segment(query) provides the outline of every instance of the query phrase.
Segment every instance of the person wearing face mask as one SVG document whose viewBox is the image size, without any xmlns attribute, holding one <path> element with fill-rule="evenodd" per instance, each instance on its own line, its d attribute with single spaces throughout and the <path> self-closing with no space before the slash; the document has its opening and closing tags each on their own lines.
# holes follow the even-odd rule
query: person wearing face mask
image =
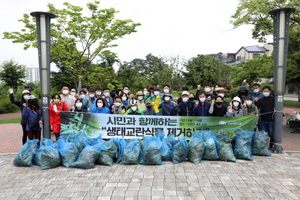
<svg viewBox="0 0 300 200">
<path fill-rule="evenodd" d="M 102 92 L 101 87 L 100 89 L 99 87 L 95 89 L 95 97 L 96 99 L 102 97 Z"/>
<path fill-rule="evenodd" d="M 217 87 L 216 86 L 215 91 L 216 96 L 221 96 L 223 99 L 223 104 L 227 107 L 228 106 L 228 102 L 226 101 L 225 94 L 228 93 L 228 90 L 223 87 Z"/>
<path fill-rule="evenodd" d="M 34 95 L 30 95 L 29 99 L 28 100 L 28 106 L 25 106 L 23 109 L 22 113 L 22 117 L 26 117 L 27 121 L 26 126 L 27 135 L 29 140 L 31 140 L 36 139 L 41 140 L 41 128 L 40 126 L 33 128 L 30 127 L 37 118 L 40 125 L 43 124 L 42 108 L 38 105 L 38 100 Z"/>
<path fill-rule="evenodd" d="M 153 107 L 156 113 L 157 113 L 157 110 L 161 115 L 161 109 L 158 108 L 160 104 L 163 100 L 161 96 L 160 95 L 160 88 L 156 87 L 153 90 L 153 96 L 151 96 L 149 100 L 151 100 L 152 104 Z"/>
<path fill-rule="evenodd" d="M 174 98 L 172 94 L 170 94 L 170 86 L 168 84 L 164 84 L 166 85 L 163 85 L 163 93 L 160 93 L 161 99 L 163 99 L 163 97 L 166 93 L 167 94 L 170 96 L 170 100 L 173 101 L 174 101 Z"/>
<path fill-rule="evenodd" d="M 250 95 L 248 95 L 245 99 L 245 103 L 244 103 L 242 108 L 243 110 L 243 114 L 244 116 L 253 115 L 257 115 L 257 117 L 259 114 L 258 109 L 256 105 L 254 105 L 253 101 L 253 97 Z M 256 122 L 254 126 L 254 131 L 256 131 L 258 123 L 258 117 L 257 118 Z"/>
<path fill-rule="evenodd" d="M 159 111 L 158 113 L 155 112 L 153 107 L 152 104 L 151 100 L 146 100 L 145 103 L 146 109 L 144 111 L 144 115 L 159 115 Z"/>
<path fill-rule="evenodd" d="M 79 99 L 76 99 L 74 107 L 69 111 L 73 112 L 87 112 L 87 111 L 83 106 L 83 104 L 82 99 L 78 98 Z"/>
<path fill-rule="evenodd" d="M 13 89 L 9 89 L 10 97 L 10 101 L 17 106 L 18 106 L 22 113 L 24 107 L 28 105 L 28 101 L 31 94 L 29 90 L 23 90 L 22 94 L 21 99 L 19 102 L 17 99 L 16 101 L 13 93 Z M 23 134 L 22 139 L 23 146 L 26 143 L 27 139 L 26 124 L 27 120 L 26 117 L 22 117 L 21 122 Z"/>
<path fill-rule="evenodd" d="M 106 102 L 103 98 L 99 98 L 95 101 L 95 105 L 92 109 L 91 107 L 90 113 L 97 113 L 106 114 L 110 114 L 110 111 L 108 107 L 106 107 Z"/>
<path fill-rule="evenodd" d="M 128 115 L 144 115 L 144 112 L 140 109 L 138 107 L 137 102 L 136 100 L 132 98 L 132 99 L 129 100 L 130 107 L 126 112 L 125 114 Z"/>
<path fill-rule="evenodd" d="M 138 91 L 136 94 L 137 104 L 139 109 L 140 108 L 141 110 L 145 110 L 146 109 L 144 97 L 144 93 L 142 91 Z"/>
<path fill-rule="evenodd" d="M 130 91 L 129 89 L 129 86 L 123 86 L 123 93 L 127 94 L 128 96 Z"/>
<path fill-rule="evenodd" d="M 67 86 L 63 86 L 61 92 L 62 90 L 62 94 L 60 96 L 62 101 L 66 103 L 68 106 L 70 111 L 71 108 L 72 110 L 73 105 L 74 106 L 76 98 L 74 96 L 70 95 L 69 94 L 69 87 Z"/>
<path fill-rule="evenodd" d="M 269 148 L 272 148 L 274 145 L 274 117 L 275 103 L 275 99 L 271 94 L 271 88 L 268 86 L 266 86 L 262 88 L 262 90 L 264 97 L 260 98 L 256 104 L 258 108 L 260 111 L 260 118 L 261 116 L 260 125 L 260 129 L 264 131 L 268 132 L 269 138 L 270 136 L 270 141 Z"/>
<path fill-rule="evenodd" d="M 215 98 L 215 95 L 213 93 L 211 84 L 207 83 L 204 86 L 204 91 L 205 97 L 207 101 L 210 101 Z M 198 98 L 200 93 L 202 93 L 202 91 L 200 91 L 201 85 L 198 85 L 196 96 L 197 100 L 199 100 L 199 98 Z"/>
<path fill-rule="evenodd" d="M 78 94 L 76 93 L 76 89 L 75 88 L 71 88 L 71 90 L 70 95 L 76 97 L 74 98 L 78 98 Z"/>
<path fill-rule="evenodd" d="M 248 89 L 247 91 L 246 86 L 242 85 L 243 86 L 240 86 L 238 93 L 238 97 L 240 98 L 241 102 L 241 104 L 243 104 L 246 96 L 248 96 Z"/>
<path fill-rule="evenodd" d="M 59 94 L 54 94 L 52 97 L 52 101 L 49 105 L 48 107 L 49 111 L 50 125 L 50 129 L 54 134 L 56 138 L 56 140 L 58 140 L 60 136 L 60 111 L 69 111 L 68 105 L 64 102 L 61 101 L 61 98 Z"/>
<path fill-rule="evenodd" d="M 193 110 L 194 114 L 194 116 L 210 116 L 209 109 L 211 105 L 211 103 L 210 103 L 206 100 L 206 96 L 204 92 L 200 92 L 198 97 L 199 101 L 198 102 L 197 101 Z"/>
<path fill-rule="evenodd" d="M 187 92 L 189 95 L 189 88 L 185 86 L 183 86 L 182 89 L 182 93 L 185 92 Z M 180 96 L 177 100 L 177 105 L 179 105 L 182 101 L 182 96 Z"/>
<path fill-rule="evenodd" d="M 262 94 L 264 93 L 260 92 L 260 84 L 256 83 L 255 82 L 252 86 L 252 90 L 254 91 L 249 91 L 249 93 L 253 98 L 254 96 L 255 102 L 255 103 L 261 98 L 265 96 Z"/>
<path fill-rule="evenodd" d="M 127 109 L 126 110 L 129 108 L 128 97 L 128 95 L 124 93 L 121 95 L 121 97 L 123 106 Z"/>
<path fill-rule="evenodd" d="M 170 94 L 164 94 L 163 99 L 164 101 L 160 103 L 160 104 L 158 108 L 161 109 L 161 115 L 166 116 L 176 116 L 177 114 L 177 104 L 175 102 L 171 101 L 171 97 Z"/>
<path fill-rule="evenodd" d="M 232 101 L 231 101 L 229 106 L 227 108 L 226 116 L 228 117 L 232 117 L 243 116 L 243 111 L 242 107 L 241 100 L 237 95 L 236 97 L 234 97 Z"/>
<path fill-rule="evenodd" d="M 126 110 L 126 108 L 122 103 L 122 97 L 120 96 L 116 96 L 114 102 L 115 103 L 111 106 L 110 111 L 111 109 L 111 114 L 125 114 Z"/>
<path fill-rule="evenodd" d="M 110 108 L 111 106 L 111 104 L 112 106 L 114 102 L 112 96 L 111 98 L 110 90 L 109 88 L 105 88 L 103 89 L 103 93 L 104 97 L 103 98 L 105 102 L 105 107 Z"/>
<path fill-rule="evenodd" d="M 212 115 L 210 116 L 215 116 L 222 117 L 226 116 L 227 108 L 226 104 L 225 106 L 224 103 L 224 98 L 221 96 L 217 96 L 214 100 L 213 99 L 210 107 L 209 112 Z"/>
<path fill-rule="evenodd" d="M 187 91 L 183 91 L 181 97 L 182 100 L 181 101 L 178 105 L 178 109 L 177 111 L 179 116 L 193 116 L 194 114 L 193 110 L 195 106 L 195 102 L 191 101 L 189 98 L 189 92 Z"/>
<path fill-rule="evenodd" d="M 89 112 L 91 108 L 95 106 L 95 102 L 97 98 L 96 99 L 95 90 L 94 88 L 90 88 L 88 94 L 87 102 L 88 102 L 86 107 L 88 112 Z"/>
<path fill-rule="evenodd" d="M 81 90 L 79 93 L 79 99 L 83 100 L 82 101 L 82 105 L 83 103 L 82 108 L 87 109 L 88 101 L 87 99 L 89 99 L 87 96 L 87 92 L 85 90 Z M 72 109 L 74 109 L 73 107 Z"/>
</svg>

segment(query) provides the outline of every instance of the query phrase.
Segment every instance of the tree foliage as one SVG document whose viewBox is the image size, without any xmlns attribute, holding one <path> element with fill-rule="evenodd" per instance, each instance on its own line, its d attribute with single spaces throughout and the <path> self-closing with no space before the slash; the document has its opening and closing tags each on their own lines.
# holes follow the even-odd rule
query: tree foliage
<svg viewBox="0 0 300 200">
<path fill-rule="evenodd" d="M 22 65 L 17 63 L 13 60 L 11 58 L 11 60 L 3 62 L 0 67 L 0 80 L 4 82 L 6 84 L 4 85 L 14 89 L 14 93 L 16 94 L 18 87 L 24 83 L 25 73 L 25 67 Z"/>
<path fill-rule="evenodd" d="M 220 73 L 221 61 L 217 59 L 210 55 L 197 55 L 197 57 L 194 57 L 189 60 L 186 65 L 186 72 L 182 73 L 188 85 L 195 87 L 199 84 L 203 85 L 207 83 L 213 84 L 218 83 L 219 83 L 220 79 Z"/>
<path fill-rule="evenodd" d="M 102 58 L 100 57 L 111 48 L 118 46 L 112 42 L 136 31 L 136 27 L 140 25 L 139 23 L 135 23 L 129 19 L 125 20 L 115 19 L 115 15 L 119 12 L 113 8 L 103 9 L 99 8 L 100 2 L 95 0 L 94 3 L 86 3 L 89 12 L 89 16 L 84 16 L 82 7 L 73 5 L 67 2 L 62 4 L 66 7 L 63 9 L 58 9 L 52 4 L 48 4 L 49 12 L 56 14 L 56 19 L 51 21 L 51 36 L 52 40 L 51 51 L 51 60 L 56 63 L 59 69 L 63 69 L 64 73 L 72 78 L 75 87 L 78 82 L 78 78 L 81 74 L 86 81 L 89 74 L 93 69 L 93 61 L 97 58 Z M 24 43 L 24 49 L 28 49 L 30 47 L 37 47 L 36 38 L 36 31 L 35 18 L 31 17 L 27 14 L 23 14 L 23 19 L 19 20 L 19 21 L 24 23 L 25 28 L 18 32 L 4 32 L 4 36 L 3 39 L 11 39 L 13 43 Z"/>
</svg>

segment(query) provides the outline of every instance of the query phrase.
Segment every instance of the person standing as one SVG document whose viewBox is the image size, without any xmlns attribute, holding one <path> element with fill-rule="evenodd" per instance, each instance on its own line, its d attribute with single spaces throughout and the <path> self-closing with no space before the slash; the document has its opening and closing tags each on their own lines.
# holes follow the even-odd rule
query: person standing
<svg viewBox="0 0 300 200">
<path fill-rule="evenodd" d="M 209 114 L 210 112 L 211 116 L 215 116 L 222 117 L 226 116 L 227 108 L 227 107 L 224 103 L 223 98 L 222 96 L 218 96 L 213 100 L 212 101 L 211 106 L 209 110 Z"/>
<path fill-rule="evenodd" d="M 189 98 L 189 92 L 185 91 L 183 91 L 181 97 L 182 101 L 178 104 L 178 115 L 181 116 L 192 116 L 194 115 L 193 110 L 195 106 L 195 102 L 191 101 Z"/>
<path fill-rule="evenodd" d="M 76 99 L 75 103 L 74 108 L 73 108 L 69 111 L 74 112 L 87 112 L 87 111 L 83 106 L 83 104 L 82 99 L 78 98 L 80 99 Z"/>
<path fill-rule="evenodd" d="M 110 114 L 110 111 L 108 107 L 106 107 L 106 101 L 102 98 L 98 98 L 95 103 L 95 106 L 91 108 L 90 113 L 95 113 Z"/>
<path fill-rule="evenodd" d="M 61 130 L 60 127 L 60 111 L 68 111 L 70 110 L 65 102 L 61 101 L 61 99 L 60 95 L 56 93 L 52 97 L 52 103 L 48 105 L 49 110 L 50 122 L 50 129 L 54 134 L 57 140 L 59 139 Z"/>
<path fill-rule="evenodd" d="M 22 116 L 27 118 L 26 128 L 28 139 L 32 140 L 35 139 L 41 140 L 41 129 L 40 124 L 44 123 L 43 122 L 42 109 L 38 104 L 38 100 L 34 95 L 30 95 L 29 99 L 28 100 L 28 106 L 23 107 Z"/>
<path fill-rule="evenodd" d="M 132 99 L 129 100 L 130 108 L 126 111 L 125 115 L 144 115 L 144 112 L 140 109 L 139 109 L 137 105 L 137 101 L 136 100 L 132 98 Z"/>
<path fill-rule="evenodd" d="M 111 114 L 125 114 L 126 110 L 126 108 L 122 103 L 122 98 L 120 96 L 116 96 L 114 102 L 113 106 L 112 104 L 110 110 L 111 110 Z"/>
<path fill-rule="evenodd" d="M 253 97 L 251 95 L 247 95 L 245 99 L 245 103 L 244 103 L 242 108 L 243 110 L 243 114 L 244 116 L 255 115 L 257 116 L 259 115 L 258 109 L 256 105 L 254 105 L 253 101 Z M 254 126 L 254 131 L 256 131 L 258 123 L 258 116 L 256 121 L 256 122 Z"/>
<path fill-rule="evenodd" d="M 69 87 L 67 86 L 63 86 L 61 92 L 62 90 L 62 94 L 60 96 L 62 101 L 66 103 L 68 106 L 69 110 L 71 110 L 75 103 L 76 98 L 74 96 L 70 95 L 69 94 Z"/>
<path fill-rule="evenodd" d="M 19 107 L 21 111 L 21 116 L 24 107 L 27 106 L 27 103 L 31 94 L 29 90 L 23 90 L 21 98 L 21 101 L 15 100 L 13 93 L 13 89 L 9 89 L 10 96 L 10 100 L 11 102 L 12 103 Z M 22 139 L 23 146 L 26 143 L 27 139 L 26 124 L 27 120 L 26 117 L 22 117 L 21 122 L 23 134 Z"/>
<path fill-rule="evenodd" d="M 194 114 L 194 116 L 210 116 L 209 109 L 211 105 L 211 103 L 209 103 L 206 99 L 206 94 L 204 92 L 200 92 L 198 93 L 199 97 L 198 95 L 199 102 L 197 102 L 193 110 Z"/>
<path fill-rule="evenodd" d="M 176 116 L 177 114 L 177 104 L 175 102 L 171 101 L 171 95 L 169 93 L 165 93 L 163 97 L 163 99 L 164 101 L 160 103 L 159 107 L 157 108 L 161 109 L 162 116 Z"/>
<path fill-rule="evenodd" d="M 110 89 L 108 88 L 104 88 L 103 91 L 104 96 L 103 98 L 105 102 L 104 106 L 108 108 L 112 107 L 110 106 L 113 105 L 114 102 L 112 96 L 111 98 Z"/>
<path fill-rule="evenodd" d="M 242 107 L 241 100 L 237 95 L 236 97 L 234 97 L 232 101 L 231 101 L 229 106 L 227 108 L 226 116 L 228 117 L 232 117 L 243 116 L 243 111 Z"/>
</svg>

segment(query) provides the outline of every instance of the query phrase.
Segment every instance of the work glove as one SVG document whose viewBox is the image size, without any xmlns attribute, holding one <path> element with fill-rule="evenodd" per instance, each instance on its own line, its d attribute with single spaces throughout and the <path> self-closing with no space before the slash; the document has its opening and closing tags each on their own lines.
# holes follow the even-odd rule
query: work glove
<svg viewBox="0 0 300 200">
<path fill-rule="evenodd" d="M 8 90 L 10 94 L 13 94 L 13 89 L 11 88 Z"/>
</svg>

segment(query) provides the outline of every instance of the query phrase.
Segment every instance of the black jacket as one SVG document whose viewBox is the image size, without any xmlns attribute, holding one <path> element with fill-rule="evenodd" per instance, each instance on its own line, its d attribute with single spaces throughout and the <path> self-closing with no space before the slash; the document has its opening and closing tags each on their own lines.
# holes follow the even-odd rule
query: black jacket
<svg viewBox="0 0 300 200">
<path fill-rule="evenodd" d="M 186 103 L 182 102 L 179 103 L 178 108 L 178 114 L 181 116 L 194 116 L 193 109 L 195 106 L 195 102 L 194 102 L 190 100 L 189 99 Z"/>
<path fill-rule="evenodd" d="M 257 105 L 258 109 L 260 109 L 261 119 L 261 120 L 266 121 L 274 121 L 274 117 L 275 101 L 274 97 L 270 95 L 269 97 L 263 97 L 258 100 Z"/>
</svg>

